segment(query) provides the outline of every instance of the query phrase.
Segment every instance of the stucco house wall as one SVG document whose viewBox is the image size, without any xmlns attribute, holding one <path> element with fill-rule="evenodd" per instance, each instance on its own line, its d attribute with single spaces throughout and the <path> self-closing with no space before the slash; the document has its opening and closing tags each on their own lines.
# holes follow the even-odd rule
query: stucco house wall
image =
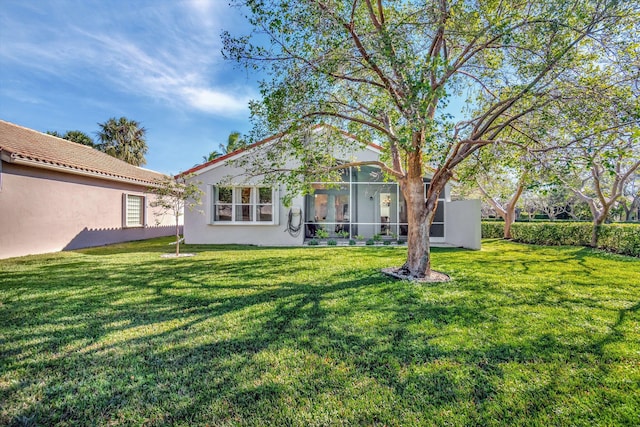
<svg viewBox="0 0 640 427">
<path fill-rule="evenodd" d="M 60 144 L 64 148 L 73 143 L 0 121 L 0 258 L 4 258 L 74 249 L 175 234 L 175 218 L 170 215 L 153 215 L 158 211 L 150 206 L 154 196 L 146 193 L 149 186 L 140 179 L 163 176 L 151 171 L 142 171 L 137 183 L 123 175 L 118 178 L 108 175 L 108 171 L 99 174 L 94 171 L 73 167 L 51 160 L 41 161 L 35 156 L 39 153 L 20 154 L 20 147 L 8 139 L 13 132 L 21 141 L 33 138 L 34 149 L 39 144 Z M 126 227 L 125 217 L 125 195 L 144 197 L 143 226 Z M 87 147 L 83 147 L 79 154 L 97 155 Z M 77 152 L 76 147 L 70 147 L 69 155 Z M 133 165 L 122 165 L 124 173 Z"/>
<path fill-rule="evenodd" d="M 226 224 L 213 222 L 213 207 L 214 187 L 222 182 L 229 186 L 258 186 L 262 183 L 260 177 L 248 177 L 245 169 L 235 165 L 233 161 L 245 155 L 261 156 L 261 150 L 266 149 L 267 145 L 263 140 L 248 150 L 240 150 L 199 166 L 187 172 L 195 175 L 194 180 L 200 182 L 199 188 L 203 191 L 202 206 L 192 211 L 185 211 L 184 218 L 184 232 L 185 242 L 191 244 L 248 244 L 266 246 L 288 246 L 303 245 L 305 238 L 304 224 L 300 233 L 293 235 L 287 232 L 290 210 L 301 209 L 304 215 L 305 198 L 299 194 L 292 197 L 290 207 L 284 206 L 282 199 L 286 190 L 283 185 L 276 188 L 275 196 L 274 211 L 275 220 L 269 224 Z M 338 151 L 334 153 L 335 157 L 347 159 L 354 157 L 363 161 L 370 161 L 377 160 L 380 154 L 377 148 L 372 147 L 350 152 Z"/>
<path fill-rule="evenodd" d="M 266 149 L 266 145 L 261 142 L 245 150 L 240 150 L 196 167 L 185 173 L 194 174 L 193 180 L 200 182 L 200 187 L 204 194 L 200 211 L 185 212 L 185 242 L 192 244 L 250 244 L 266 246 L 293 246 L 303 244 L 309 233 L 304 227 L 298 235 L 292 235 L 287 231 L 289 214 L 292 208 L 302 209 L 303 221 L 311 222 L 309 200 L 299 194 L 292 198 L 291 208 L 283 206 L 282 199 L 285 189 L 281 186 L 275 191 L 275 222 L 267 224 L 251 223 L 251 224 L 220 222 L 214 221 L 213 203 L 215 196 L 214 187 L 229 187 L 258 186 L 262 183 L 260 177 L 249 177 L 246 169 L 234 166 L 234 161 L 244 156 L 261 156 L 260 151 Z M 466 205 L 449 201 L 450 189 L 448 185 L 441 196 L 444 210 L 438 213 L 444 217 L 444 237 L 431 237 L 432 244 L 441 244 L 479 249 L 480 244 L 475 231 L 480 229 L 480 217 L 479 202 Z M 357 234 L 369 238 L 381 230 L 380 203 L 374 198 L 382 196 L 378 193 L 374 196 L 366 190 L 368 183 L 352 185 L 350 202 L 359 208 L 350 207 L 351 222 L 344 224 L 344 230 L 351 230 L 352 238 L 357 227 Z M 379 159 L 380 147 L 372 145 L 365 148 L 347 153 L 336 153 L 335 157 L 339 159 L 357 159 L 361 161 L 374 161 Z M 390 192 L 390 211 L 392 216 L 398 216 L 398 193 Z M 316 224 L 329 232 L 338 231 L 340 225 L 328 218 L 325 222 Z M 371 183 L 371 188 L 378 188 L 385 183 L 379 181 Z M 299 221 L 293 221 L 296 226 Z M 359 191 L 354 190 L 358 185 Z M 330 198 L 328 204 L 333 203 Z"/>
</svg>

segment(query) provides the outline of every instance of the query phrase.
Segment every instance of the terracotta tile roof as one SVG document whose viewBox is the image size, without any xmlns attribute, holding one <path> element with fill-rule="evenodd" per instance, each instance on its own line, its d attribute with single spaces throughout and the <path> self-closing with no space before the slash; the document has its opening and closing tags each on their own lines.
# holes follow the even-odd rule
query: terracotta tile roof
<svg viewBox="0 0 640 427">
<path fill-rule="evenodd" d="M 110 180 L 125 181 L 147 185 L 164 176 L 157 172 L 134 166 L 87 146 L 75 143 L 1 120 L 0 121 L 0 152 L 3 156 L 3 160 L 15 163 L 20 163 L 35 167 L 54 169 L 64 172 L 87 175 Z"/>
</svg>

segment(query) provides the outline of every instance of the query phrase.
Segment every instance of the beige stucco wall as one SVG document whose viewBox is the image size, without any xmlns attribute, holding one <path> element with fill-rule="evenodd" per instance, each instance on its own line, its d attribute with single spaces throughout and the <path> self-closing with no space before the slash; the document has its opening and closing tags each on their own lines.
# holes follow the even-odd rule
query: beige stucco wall
<svg viewBox="0 0 640 427">
<path fill-rule="evenodd" d="M 123 228 L 123 194 L 145 195 L 145 187 L 18 165 L 2 162 L 0 176 L 0 258 L 4 258 L 87 247 L 175 234 L 175 219 L 170 216 L 159 217 L 160 225 L 156 227 L 156 218 L 153 213 L 154 209 L 149 207 L 150 198 L 147 194 L 146 213 L 147 227 Z"/>
</svg>

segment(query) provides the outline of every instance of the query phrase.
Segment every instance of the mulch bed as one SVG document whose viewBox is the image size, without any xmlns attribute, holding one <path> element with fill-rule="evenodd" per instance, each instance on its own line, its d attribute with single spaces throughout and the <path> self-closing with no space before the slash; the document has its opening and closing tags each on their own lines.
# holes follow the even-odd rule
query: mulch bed
<svg viewBox="0 0 640 427">
<path fill-rule="evenodd" d="M 382 269 L 382 273 L 389 276 L 402 280 L 406 280 L 417 283 L 430 283 L 447 282 L 451 280 L 451 279 L 447 274 L 433 270 L 431 270 L 430 275 L 426 277 L 415 277 L 404 273 L 404 269 L 397 267 L 390 267 Z"/>
</svg>

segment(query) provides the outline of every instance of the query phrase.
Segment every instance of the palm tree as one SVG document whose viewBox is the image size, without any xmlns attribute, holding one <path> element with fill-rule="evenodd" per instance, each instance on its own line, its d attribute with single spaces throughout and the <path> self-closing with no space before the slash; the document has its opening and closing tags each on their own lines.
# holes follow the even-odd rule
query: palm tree
<svg viewBox="0 0 640 427">
<path fill-rule="evenodd" d="M 202 157 L 204 162 L 208 162 L 213 160 L 223 155 L 218 151 L 214 150 L 207 155 Z"/>
<path fill-rule="evenodd" d="M 219 151 L 215 150 L 211 152 L 207 155 L 202 157 L 204 162 L 208 162 L 213 160 L 223 155 L 230 153 L 246 146 L 246 142 L 241 138 L 241 134 L 237 131 L 234 131 L 229 134 L 227 144 L 219 144 Z"/>
<path fill-rule="evenodd" d="M 110 155 L 133 165 L 138 166 L 144 165 L 146 161 L 144 156 L 148 149 L 145 138 L 146 129 L 140 126 L 138 122 L 122 117 L 118 119 L 112 117 L 104 123 L 98 123 L 102 130 L 97 133 L 99 143 L 96 148 Z"/>
<path fill-rule="evenodd" d="M 246 142 L 240 138 L 241 134 L 237 131 L 234 131 L 229 134 L 228 139 L 226 146 L 221 143 L 220 148 L 227 154 L 237 150 L 245 146 Z"/>
</svg>

